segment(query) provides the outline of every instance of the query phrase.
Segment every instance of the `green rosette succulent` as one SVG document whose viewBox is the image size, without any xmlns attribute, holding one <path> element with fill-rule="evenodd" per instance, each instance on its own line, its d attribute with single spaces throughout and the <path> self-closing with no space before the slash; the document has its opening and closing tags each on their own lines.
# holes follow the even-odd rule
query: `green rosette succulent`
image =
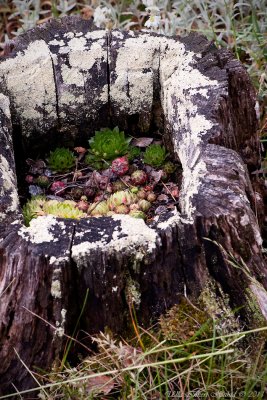
<svg viewBox="0 0 267 400">
<path fill-rule="evenodd" d="M 107 128 L 95 132 L 95 136 L 90 139 L 89 142 L 90 147 L 89 152 L 93 156 L 95 161 L 103 159 L 110 162 L 119 156 L 125 155 L 128 151 L 129 145 L 131 138 L 125 138 L 124 132 L 120 131 L 118 127 L 116 127 L 112 130 Z"/>
<path fill-rule="evenodd" d="M 152 166 L 153 167 L 158 167 L 162 166 L 167 155 L 165 147 L 157 144 L 151 144 L 151 145 L 147 147 L 145 152 L 143 158 L 144 163 Z"/>
<path fill-rule="evenodd" d="M 50 169 L 54 171 L 61 172 L 63 172 L 69 169 L 75 165 L 75 157 L 73 153 L 68 149 L 64 148 L 56 148 L 54 151 L 50 152 L 50 155 L 48 159 L 48 164 Z"/>
<path fill-rule="evenodd" d="M 83 217 L 87 217 L 87 215 L 81 211 L 76 207 L 76 202 L 68 200 L 61 202 L 54 200 L 47 200 L 42 196 L 36 196 L 27 202 L 24 206 L 22 210 L 24 218 L 25 224 L 27 227 L 32 219 L 42 215 L 53 215 L 57 217 L 64 218 L 79 219 Z"/>
<path fill-rule="evenodd" d="M 138 218 L 145 219 L 145 213 L 143 211 L 139 210 L 132 210 L 129 212 L 129 216 L 130 216 L 134 218 Z"/>
<path fill-rule="evenodd" d="M 43 208 L 44 213 L 47 214 L 54 215 L 54 216 L 62 218 L 79 219 L 83 217 L 86 217 L 87 215 L 77 208 L 77 204 L 75 201 L 67 200 L 60 202 L 56 200 L 49 200 L 44 203 Z"/>
<path fill-rule="evenodd" d="M 119 206 L 124 205 L 128 206 L 136 201 L 136 195 L 128 190 L 123 190 L 125 191 L 118 191 L 114 193 L 108 198 L 107 203 L 108 206 L 110 211 L 116 210 L 114 209 Z"/>
<path fill-rule="evenodd" d="M 96 170 L 101 170 L 105 168 L 105 163 L 102 161 L 98 159 L 92 154 L 87 154 L 85 158 L 85 163 L 89 165 Z"/>
<path fill-rule="evenodd" d="M 43 214 L 43 212 L 42 208 L 45 202 L 46 201 L 44 196 L 35 196 L 24 205 L 22 209 L 22 213 L 24 218 L 25 225 L 28 226 L 30 222 L 33 218 L 37 218 L 38 216 Z"/>
<path fill-rule="evenodd" d="M 88 214 L 92 216 L 101 216 L 108 215 L 106 214 L 110 211 L 109 209 L 106 201 L 102 201 L 98 203 L 96 202 L 91 204 L 88 209 Z"/>
</svg>

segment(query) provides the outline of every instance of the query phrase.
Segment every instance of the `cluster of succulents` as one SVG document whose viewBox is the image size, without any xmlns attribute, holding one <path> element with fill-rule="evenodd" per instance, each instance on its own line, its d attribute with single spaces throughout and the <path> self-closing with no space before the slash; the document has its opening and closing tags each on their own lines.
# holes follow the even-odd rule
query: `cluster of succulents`
<svg viewBox="0 0 267 400">
<path fill-rule="evenodd" d="M 43 215 L 51 214 L 63 218 L 73 218 L 77 219 L 93 217 L 110 216 L 117 214 L 125 214 L 137 218 L 142 218 L 149 222 L 165 208 L 175 208 L 179 195 L 178 185 L 174 182 L 177 165 L 168 159 L 168 155 L 164 146 L 153 143 L 153 138 L 138 138 L 136 146 L 130 144 L 131 138 L 126 137 L 118 128 L 98 130 L 94 137 L 89 140 L 89 149 L 77 147 L 72 150 L 62 148 L 58 148 L 50 153 L 46 160 L 27 160 L 27 164 L 31 167 L 26 172 L 25 180 L 32 198 L 27 201 L 23 208 L 25 222 L 27 226 L 31 219 Z"/>
</svg>

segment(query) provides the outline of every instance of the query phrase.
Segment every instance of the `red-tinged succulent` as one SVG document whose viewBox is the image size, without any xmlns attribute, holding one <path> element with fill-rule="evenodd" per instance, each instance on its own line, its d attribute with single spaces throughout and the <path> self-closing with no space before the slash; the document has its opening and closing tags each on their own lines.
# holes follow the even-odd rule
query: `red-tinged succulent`
<svg viewBox="0 0 267 400">
<path fill-rule="evenodd" d="M 50 188 L 51 192 L 55 192 L 62 191 L 66 188 L 66 184 L 64 182 L 60 181 L 54 181 L 51 186 Z"/>
<path fill-rule="evenodd" d="M 179 190 L 177 186 L 173 187 L 171 190 L 171 194 L 174 198 L 178 198 L 179 196 Z"/>
<path fill-rule="evenodd" d="M 127 190 L 123 191 L 118 191 L 111 195 L 107 201 L 108 206 L 111 211 L 112 211 L 117 207 L 121 205 L 129 205 L 135 202 L 136 198 L 136 195 Z"/>
<path fill-rule="evenodd" d="M 87 202 L 83 200 L 81 200 L 77 203 L 76 207 L 80 210 L 84 212 L 86 212 L 87 211 L 89 206 Z"/>
<path fill-rule="evenodd" d="M 26 175 L 25 180 L 26 182 L 30 184 L 33 183 L 34 179 L 35 178 L 31 175 Z"/>
<path fill-rule="evenodd" d="M 115 206 L 114 212 L 117 214 L 128 214 L 129 212 L 129 207 L 128 207 L 125 205 L 120 205 L 116 207 Z"/>
<path fill-rule="evenodd" d="M 150 184 L 152 185 L 148 185 L 144 186 L 144 190 L 148 192 L 150 192 L 154 189 L 154 185 Z"/>
<path fill-rule="evenodd" d="M 137 186 L 142 185 L 145 183 L 146 183 L 147 179 L 148 178 L 146 173 L 142 170 L 135 170 L 131 175 L 131 180 L 133 184 Z"/>
<path fill-rule="evenodd" d="M 138 203 L 134 203 L 129 206 L 130 211 L 133 211 L 140 210 Z"/>
<path fill-rule="evenodd" d="M 113 160 L 111 166 L 112 172 L 118 176 L 122 176 L 126 174 L 128 172 L 129 168 L 129 163 L 127 157 L 123 156 L 124 157 L 115 158 L 117 159 Z"/>
</svg>

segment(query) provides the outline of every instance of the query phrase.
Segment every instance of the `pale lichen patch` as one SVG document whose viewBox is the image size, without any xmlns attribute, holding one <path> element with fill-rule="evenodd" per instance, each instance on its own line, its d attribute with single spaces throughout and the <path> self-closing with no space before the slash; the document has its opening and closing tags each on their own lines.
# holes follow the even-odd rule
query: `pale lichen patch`
<svg viewBox="0 0 267 400">
<path fill-rule="evenodd" d="M 60 46 L 60 47 L 65 45 L 65 42 L 62 40 L 57 40 L 55 39 L 51 41 L 50 40 L 49 45 L 54 46 Z"/>
<path fill-rule="evenodd" d="M 116 221 L 120 221 L 120 225 L 114 229 L 111 241 L 103 233 L 101 240 L 93 241 L 86 241 L 72 246 L 72 256 L 74 260 L 79 266 L 86 262 L 86 260 L 90 261 L 90 257 L 92 251 L 104 249 L 102 250 L 108 253 L 121 252 L 127 252 L 130 256 L 131 254 L 140 259 L 144 259 L 147 255 L 151 254 L 156 247 L 160 243 L 160 239 L 155 230 L 148 227 L 142 219 L 135 219 L 126 215 L 115 215 L 111 217 Z"/>
<path fill-rule="evenodd" d="M 63 337 L 65 333 L 65 328 L 66 318 L 67 310 L 63 308 L 61 311 L 60 315 L 61 319 L 61 322 L 57 321 L 56 322 L 56 330 L 54 331 L 54 335 L 59 337 Z"/>
<path fill-rule="evenodd" d="M 7 160 L 3 155 L 0 155 L 0 176 L 2 179 L 2 185 L 0 189 L 0 196 L 9 196 L 11 201 L 7 204 L 6 212 L 13 212 L 18 210 L 19 206 L 19 201 L 16 184 L 16 177 Z"/>
<path fill-rule="evenodd" d="M 59 265 L 68 261 L 69 261 L 69 257 L 68 256 L 64 256 L 56 258 L 55 256 L 51 256 L 49 262 L 50 265 L 55 265 L 53 266 Z"/>
<path fill-rule="evenodd" d="M 17 54 L 16 57 L 7 59 L 0 64 L 0 72 L 6 84 L 8 90 L 14 100 L 17 111 L 21 118 L 26 120 L 30 120 L 32 125 L 35 120 L 43 119 L 44 112 L 46 111 L 46 105 L 56 104 L 56 96 L 54 80 L 53 68 L 50 51 L 48 46 L 44 40 L 37 40 L 29 44 L 26 50 Z M 56 108 L 52 113 L 50 110 L 50 118 L 56 118 Z"/>
<path fill-rule="evenodd" d="M 98 39 L 102 39 L 105 36 L 108 31 L 106 30 L 96 30 L 98 31 L 94 31 L 86 33 L 85 36 L 88 39 L 94 40 Z"/>
<path fill-rule="evenodd" d="M 73 37 L 75 38 L 71 38 L 68 42 L 68 47 L 73 51 L 84 51 L 86 48 L 86 39 L 83 37 L 77 38 Z"/>
<path fill-rule="evenodd" d="M 57 299 L 61 298 L 62 294 L 61 289 L 61 284 L 59 280 L 52 280 L 51 289 L 51 295 L 55 298 L 59 298 Z"/>
<path fill-rule="evenodd" d="M 31 219 L 29 228 L 23 227 L 19 229 L 18 234 L 26 240 L 35 243 L 41 243 L 54 241 L 58 241 L 60 239 L 54 236 L 53 233 L 54 228 L 58 223 L 55 217 L 51 215 L 41 216 L 37 218 Z"/>
<path fill-rule="evenodd" d="M 8 119 L 12 118 L 11 117 L 10 110 L 10 102 L 7 96 L 6 96 L 1 93 L 0 94 L 0 107 L 3 112 Z"/>
</svg>

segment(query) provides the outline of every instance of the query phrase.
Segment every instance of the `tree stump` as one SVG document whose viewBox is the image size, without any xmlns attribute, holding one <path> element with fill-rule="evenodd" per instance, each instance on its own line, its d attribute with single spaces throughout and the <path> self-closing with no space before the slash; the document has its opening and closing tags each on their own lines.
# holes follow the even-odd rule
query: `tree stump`
<svg viewBox="0 0 267 400">
<path fill-rule="evenodd" d="M 28 368 L 48 368 L 61 353 L 65 343 L 64 332 L 71 335 L 88 289 L 89 295 L 80 327 L 91 334 L 107 328 L 122 334 L 129 322 L 129 305 L 134 305 L 139 322 L 147 326 L 185 294 L 193 301 L 201 297 L 207 307 L 229 318 L 229 329 L 238 322 L 235 308 L 246 325 L 251 327 L 258 323 L 257 317 L 267 319 L 266 268 L 261 250 L 261 237 L 255 214 L 255 200 L 248 171 L 259 166 L 259 142 L 256 134 L 255 93 L 246 71 L 230 52 L 217 49 L 202 36 L 191 34 L 187 37 L 167 37 L 152 33 L 97 30 L 90 22 L 69 16 L 59 21 L 53 20 L 22 35 L 13 42 L 8 55 L 0 61 L 0 179 L 1 183 L 0 196 L 0 294 L 0 392 L 6 393 L 31 387 L 34 383 L 15 353 L 14 348 Z M 161 134 L 169 152 L 183 165 L 183 178 L 178 210 L 164 212 L 152 225 L 121 215 L 72 221 L 49 216 L 36 218 L 28 228 L 24 227 L 16 182 L 20 178 L 21 160 L 48 150 L 52 147 L 86 142 L 97 128 L 117 126 L 136 136 L 152 132 Z M 227 263 L 223 249 L 245 264 L 245 268 L 238 268 Z"/>
</svg>

